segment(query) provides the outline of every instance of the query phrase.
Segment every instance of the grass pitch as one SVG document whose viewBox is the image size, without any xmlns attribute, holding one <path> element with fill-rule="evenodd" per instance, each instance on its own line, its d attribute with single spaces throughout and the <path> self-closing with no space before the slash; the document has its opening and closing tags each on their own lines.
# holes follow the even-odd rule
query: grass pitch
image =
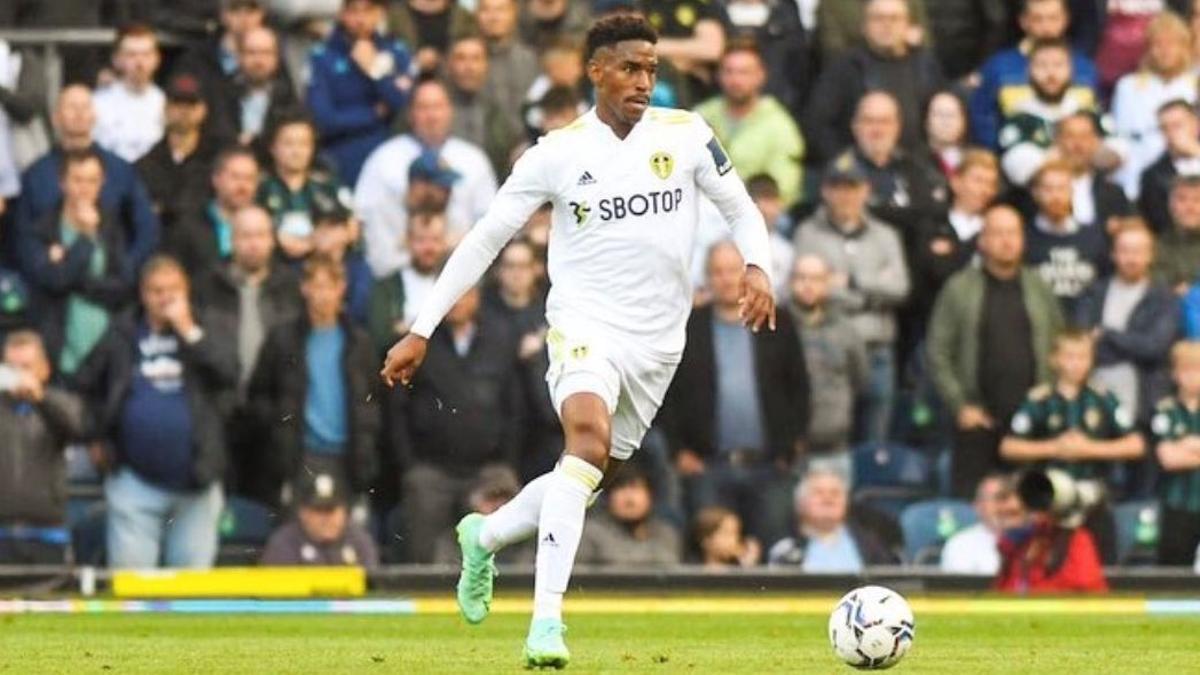
<svg viewBox="0 0 1200 675">
<path fill-rule="evenodd" d="M 0 617 L 0 673 L 356 673 L 521 673 L 520 650 L 528 620 L 525 615 L 501 612 L 477 627 L 467 627 L 454 615 L 357 616 L 20 615 Z M 916 643 L 909 655 L 892 673 L 1168 673 L 1197 672 L 1200 649 L 1200 618 L 1089 614 L 1012 614 L 994 615 L 935 613 L 923 617 L 918 608 Z M 779 672 L 821 673 L 854 672 L 832 657 L 825 635 L 827 616 L 815 614 L 716 614 L 586 613 L 568 617 L 568 643 L 574 655 L 569 672 L 746 673 Z"/>
</svg>

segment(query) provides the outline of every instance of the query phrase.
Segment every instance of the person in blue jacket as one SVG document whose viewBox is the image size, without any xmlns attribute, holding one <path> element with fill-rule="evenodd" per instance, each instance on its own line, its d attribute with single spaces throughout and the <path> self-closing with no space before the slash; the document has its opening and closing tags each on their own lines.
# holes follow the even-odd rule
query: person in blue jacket
<svg viewBox="0 0 1200 675">
<path fill-rule="evenodd" d="M 342 183 L 354 186 L 363 164 L 370 153 L 388 138 L 392 116 L 406 105 L 412 82 L 410 77 L 411 61 L 409 50 L 403 41 L 381 34 L 378 30 L 384 15 L 384 0 L 344 0 L 336 27 L 326 42 L 313 48 L 310 58 L 311 77 L 306 98 L 319 132 L 322 150 L 335 161 Z"/>
<path fill-rule="evenodd" d="M 997 52 L 986 61 L 980 69 L 980 83 L 969 99 L 970 125 L 975 142 L 994 150 L 998 149 L 998 136 L 1001 123 L 1006 114 L 1005 99 L 1011 96 L 1011 91 L 1029 85 L 1028 65 L 1030 52 L 1035 42 L 1065 38 L 1070 21 L 1067 0 L 1024 0 L 1018 22 L 1025 36 L 1016 46 Z M 1075 48 L 1072 52 L 1072 70 L 1074 83 L 1096 90 L 1098 83 L 1097 70 L 1092 60 Z"/>
<path fill-rule="evenodd" d="M 132 164 L 95 144 L 92 134 L 96 117 L 90 90 L 84 85 L 70 85 L 63 89 L 57 100 L 53 118 L 58 141 L 48 152 L 28 167 L 22 175 L 22 187 L 16 211 L 16 228 L 22 234 L 29 233 L 47 213 L 59 207 L 63 197 L 59 179 L 64 154 L 69 151 L 88 149 L 100 158 L 103 168 L 104 180 L 99 199 L 100 209 L 115 215 L 118 222 L 125 223 L 125 253 L 133 269 L 138 269 L 156 251 L 160 236 L 160 224 L 147 191 Z"/>
</svg>

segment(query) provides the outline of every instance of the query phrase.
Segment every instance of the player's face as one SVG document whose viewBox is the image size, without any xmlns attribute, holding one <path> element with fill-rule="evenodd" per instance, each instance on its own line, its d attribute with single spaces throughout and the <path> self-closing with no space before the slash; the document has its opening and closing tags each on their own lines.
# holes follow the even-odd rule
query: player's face
<svg viewBox="0 0 1200 675">
<path fill-rule="evenodd" d="M 1091 164 L 1094 157 L 1100 146 L 1100 138 L 1094 124 L 1091 120 L 1081 116 L 1074 116 L 1064 120 L 1060 125 L 1056 141 L 1059 150 L 1062 156 L 1075 167 L 1076 171 L 1086 170 Z"/>
<path fill-rule="evenodd" d="M 1003 267 L 1010 267 L 1020 264 L 1023 253 L 1024 235 L 1023 224 L 1018 214 L 1006 209 L 991 210 L 986 216 L 984 225 L 980 234 L 978 245 L 981 254 L 994 264 Z"/>
<path fill-rule="evenodd" d="M 1114 243 L 1113 258 L 1117 273 L 1124 280 L 1128 282 L 1139 282 L 1147 277 L 1153 260 L 1153 245 L 1151 237 L 1147 232 L 1140 230 L 1132 230 L 1121 233 Z"/>
<path fill-rule="evenodd" d="M 1191 231 L 1200 230 L 1200 186 L 1178 186 L 1172 190 L 1170 198 L 1170 209 L 1174 223 L 1178 228 Z"/>
<path fill-rule="evenodd" d="M 649 105 L 650 97 L 656 83 L 658 59 L 654 45 L 647 41 L 629 40 L 598 50 L 588 65 L 588 75 L 596 90 L 598 105 L 602 105 L 618 120 L 625 124 L 632 125 L 639 121 Z"/>
<path fill-rule="evenodd" d="M 1040 176 L 1033 190 L 1033 194 L 1039 210 L 1046 217 L 1053 222 L 1060 223 L 1072 214 L 1072 176 L 1066 171 L 1049 171 Z"/>
<path fill-rule="evenodd" d="M 1065 34 L 1068 23 L 1068 16 L 1063 3 L 1055 0 L 1049 0 L 1038 2 L 1031 2 L 1018 21 L 1022 29 L 1028 37 L 1039 40 L 1059 38 Z"/>
<path fill-rule="evenodd" d="M 794 301 L 803 308 L 811 308 L 823 306 L 828 297 L 829 277 L 829 269 L 822 260 L 813 256 L 804 256 L 795 263 L 791 280 L 791 289 Z"/>
<path fill-rule="evenodd" d="M 954 194 L 956 207 L 968 213 L 976 214 L 981 213 L 995 198 L 998 192 L 999 176 L 997 172 L 985 166 L 972 166 L 964 171 L 953 175 L 950 180 L 950 185 Z"/>
<path fill-rule="evenodd" d="M 1071 385 L 1080 386 L 1086 382 L 1091 371 L 1093 360 L 1093 347 L 1090 340 L 1060 340 L 1055 349 L 1052 359 L 1055 371 L 1060 380 Z"/>
<path fill-rule="evenodd" d="M 1029 66 L 1029 72 L 1031 85 L 1041 98 L 1048 101 L 1057 101 L 1064 95 L 1070 83 L 1072 75 L 1070 55 L 1066 49 L 1041 49 L 1032 56 Z"/>
</svg>

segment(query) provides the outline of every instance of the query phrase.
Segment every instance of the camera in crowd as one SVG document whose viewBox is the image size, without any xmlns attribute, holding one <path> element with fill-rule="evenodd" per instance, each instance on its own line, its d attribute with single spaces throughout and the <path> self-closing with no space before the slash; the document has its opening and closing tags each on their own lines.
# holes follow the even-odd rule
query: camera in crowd
<svg viewBox="0 0 1200 675">
<path fill-rule="evenodd" d="M 1025 508 L 1031 512 L 1047 514 L 1058 526 L 1069 529 L 1080 527 L 1093 510 L 1104 502 L 1106 493 L 1103 482 L 1095 480 L 1077 480 L 1061 468 L 1029 469 L 1019 477 L 1017 485 L 1018 496 Z"/>
</svg>

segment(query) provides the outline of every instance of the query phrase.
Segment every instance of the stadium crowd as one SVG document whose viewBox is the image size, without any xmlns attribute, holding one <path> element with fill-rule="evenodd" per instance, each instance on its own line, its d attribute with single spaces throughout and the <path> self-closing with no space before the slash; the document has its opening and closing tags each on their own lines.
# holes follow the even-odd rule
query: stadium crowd
<svg viewBox="0 0 1200 675">
<path fill-rule="evenodd" d="M 591 106 L 581 38 L 594 16 L 640 11 L 659 32 L 660 70 L 652 104 L 692 109 L 712 126 L 772 231 L 778 330 L 751 334 L 737 320 L 742 261 L 714 207 L 701 209 L 694 259 L 695 299 L 683 361 L 654 428 L 627 473 L 604 494 L 578 553 L 581 564 L 792 566 L 811 572 L 856 571 L 869 564 L 939 563 L 949 571 L 994 574 L 1031 526 L 1014 489 L 1014 470 L 1050 465 L 1106 486 L 1106 503 L 1087 518 L 1080 555 L 1108 563 L 1194 564 L 1200 536 L 1200 3 L 1186 0 L 459 0 L 9 0 L 0 7 L 0 28 L 116 26 L 111 46 L 64 46 L 60 90 L 50 91 L 38 47 L 0 41 L 0 562 L 202 567 L 254 557 L 276 564 L 454 563 L 453 523 L 468 510 L 491 512 L 558 459 L 563 437 L 545 385 L 548 204 L 501 254 L 488 281 L 459 300 L 430 342 L 427 360 L 410 388 L 384 389 L 377 375 L 383 352 L 407 331 L 449 252 L 486 209 L 520 152 Z M 500 562 L 531 561 L 531 546 L 506 549 Z"/>
</svg>

